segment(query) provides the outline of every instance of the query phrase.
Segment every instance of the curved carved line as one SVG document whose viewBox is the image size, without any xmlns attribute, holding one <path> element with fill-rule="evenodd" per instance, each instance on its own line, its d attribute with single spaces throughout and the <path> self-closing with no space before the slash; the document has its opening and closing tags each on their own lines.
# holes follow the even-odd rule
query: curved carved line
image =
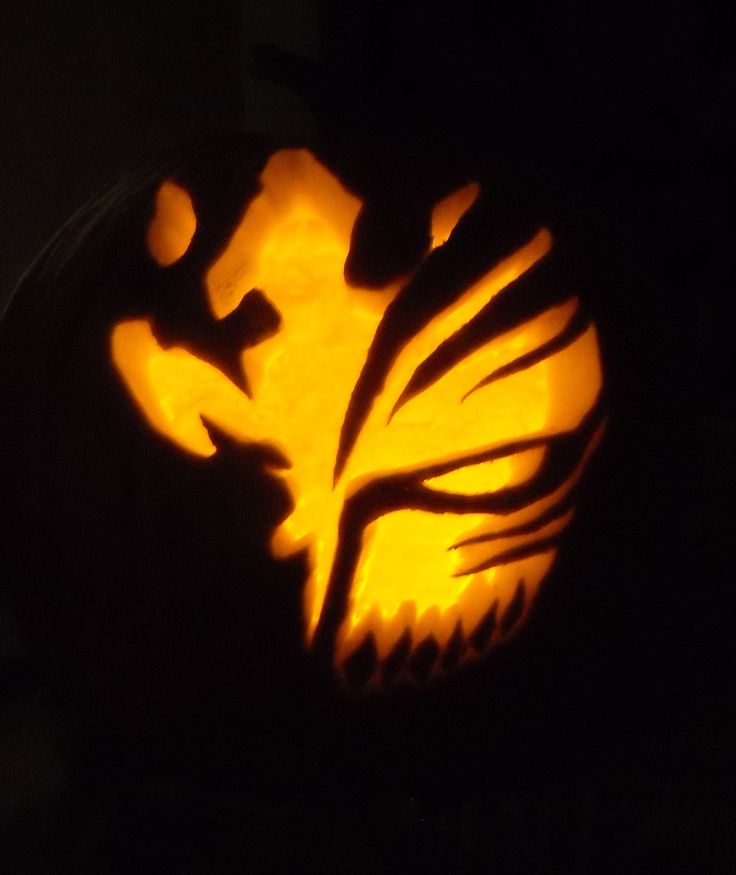
<svg viewBox="0 0 736 875">
<path fill-rule="evenodd" d="M 563 349 L 573 344 L 591 326 L 591 318 L 577 311 L 560 333 L 534 350 L 519 357 L 493 371 L 462 396 L 461 402 L 465 401 L 474 392 L 498 380 L 522 371 L 537 364 Z"/>
<path fill-rule="evenodd" d="M 528 558 L 557 547 L 560 539 L 560 535 L 536 541 L 513 548 L 498 554 L 479 564 L 461 572 L 456 572 L 452 577 L 463 577 L 484 571 L 497 566 L 509 564 L 516 561 Z"/>
<path fill-rule="evenodd" d="M 476 544 L 486 543 L 507 538 L 532 534 L 545 526 L 562 518 L 574 506 L 577 489 L 573 487 L 559 502 L 540 515 L 527 523 L 472 537 L 457 542 L 448 549 L 455 550 Z"/>
<path fill-rule="evenodd" d="M 485 559 L 475 559 L 477 564 L 461 568 L 452 573 L 452 577 L 466 577 L 475 573 L 479 566 L 489 562 L 493 563 L 495 559 L 514 549 L 519 549 L 528 546 L 532 548 L 538 544 L 550 539 L 559 539 L 574 517 L 574 511 L 570 511 L 561 517 L 556 524 L 548 525 L 547 529 L 555 528 L 546 532 L 538 530 L 530 536 L 522 538 L 520 542 L 501 550 L 490 548 L 485 550 Z M 499 564 L 506 564 L 504 561 Z"/>
<path fill-rule="evenodd" d="M 541 437 L 513 443 L 452 463 L 444 463 L 408 473 L 388 475 L 370 482 L 346 500 L 346 507 L 371 506 L 377 510 L 370 514 L 371 519 L 396 509 L 407 508 L 439 512 L 508 514 L 520 509 L 533 501 L 544 497 L 563 485 L 584 453 L 603 420 L 602 392 L 594 407 L 575 430 L 551 437 Z M 519 485 L 475 496 L 442 492 L 423 486 L 420 482 L 463 465 L 509 455 L 539 446 L 547 446 L 547 453 L 538 473 L 532 480 Z"/>
<path fill-rule="evenodd" d="M 477 202 L 462 218 L 446 243 L 431 252 L 411 279 L 387 308 L 375 334 L 347 407 L 339 440 L 333 477 L 335 482 L 339 479 L 370 411 L 373 402 L 383 389 L 388 375 L 405 345 L 440 312 L 450 306 L 495 265 L 513 253 L 532 237 L 538 228 L 538 222 L 528 215 L 518 220 L 515 228 L 506 227 L 496 239 L 507 241 L 505 245 L 497 247 L 495 251 L 489 249 L 489 241 L 494 239 L 487 226 L 494 223 Z M 488 257 L 481 265 L 477 259 L 477 252 L 488 252 Z"/>
<path fill-rule="evenodd" d="M 560 259 L 553 250 L 494 296 L 479 312 L 476 316 L 438 346 L 416 369 L 392 409 L 389 420 L 408 402 L 448 373 L 456 364 L 478 349 L 526 322 L 542 314 L 551 307 L 570 299 L 569 285 L 562 271 Z M 540 289 L 546 285 L 546 292 Z"/>
<path fill-rule="evenodd" d="M 574 431 L 553 437 L 541 437 L 506 445 L 478 455 L 478 461 L 506 455 L 546 443 L 548 450 L 541 469 L 533 481 L 478 497 L 440 493 L 421 486 L 420 480 L 451 470 L 459 463 L 446 463 L 406 474 L 396 474 L 370 481 L 346 500 L 340 521 L 337 551 L 313 641 L 313 653 L 316 660 L 333 660 L 338 631 L 347 613 L 354 574 L 359 560 L 364 530 L 371 521 L 392 511 L 409 508 L 434 512 L 479 512 L 510 514 L 551 493 L 564 484 L 595 444 L 603 426 L 603 405 L 601 392 L 595 405 Z M 503 564 L 525 556 L 508 551 L 498 556 L 512 556 L 495 564 Z M 547 541 L 537 541 L 531 549 L 529 556 L 542 551 Z M 549 540 L 550 545 L 558 543 L 555 537 Z"/>
<path fill-rule="evenodd" d="M 457 542 L 449 549 L 457 549 L 461 547 L 483 542 L 532 533 L 545 525 L 558 519 L 574 507 L 580 488 L 580 475 L 590 455 L 593 451 L 602 435 L 604 420 L 593 433 L 586 446 L 576 470 L 573 471 L 560 488 L 563 490 L 558 500 L 526 523 L 511 527 L 503 528 L 474 536 Z"/>
<path fill-rule="evenodd" d="M 508 456 L 519 454 L 532 449 L 561 445 L 574 441 L 587 443 L 604 419 L 604 393 L 601 387 L 592 407 L 574 430 L 570 430 L 554 436 L 540 435 L 510 442 L 488 449 L 476 451 L 460 457 L 427 464 L 421 467 L 398 473 L 379 476 L 366 483 L 362 480 L 359 487 L 348 495 L 348 500 L 355 500 L 358 495 L 375 486 L 382 489 L 392 485 L 396 490 L 414 488 L 419 482 L 432 479 L 451 472 L 463 467 L 496 460 Z M 505 494 L 507 490 L 483 494 L 479 496 L 463 496 L 428 487 L 422 487 L 423 494 L 471 501 L 480 498 Z M 549 466 L 550 460 L 546 457 L 542 464 L 542 471 Z"/>
</svg>

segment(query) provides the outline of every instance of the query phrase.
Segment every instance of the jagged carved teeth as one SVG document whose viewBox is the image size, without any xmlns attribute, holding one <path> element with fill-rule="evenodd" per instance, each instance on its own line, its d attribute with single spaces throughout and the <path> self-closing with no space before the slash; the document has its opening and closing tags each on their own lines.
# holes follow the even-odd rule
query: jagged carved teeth
<svg viewBox="0 0 736 875">
<path fill-rule="evenodd" d="M 467 630 L 461 620 L 457 620 L 449 636 L 436 636 L 432 631 L 427 631 L 427 618 L 420 618 L 412 632 L 412 625 L 407 625 L 387 654 L 381 655 L 378 650 L 374 633 L 368 632 L 340 666 L 343 677 L 348 687 L 354 691 L 385 690 L 404 684 L 416 685 L 426 682 L 429 678 L 452 672 L 459 665 L 471 662 L 486 654 L 488 650 L 508 637 L 520 626 L 531 603 L 524 579 L 519 579 L 514 587 L 509 587 L 498 593 L 480 619 Z M 439 637 L 445 642 L 440 644 Z"/>
</svg>

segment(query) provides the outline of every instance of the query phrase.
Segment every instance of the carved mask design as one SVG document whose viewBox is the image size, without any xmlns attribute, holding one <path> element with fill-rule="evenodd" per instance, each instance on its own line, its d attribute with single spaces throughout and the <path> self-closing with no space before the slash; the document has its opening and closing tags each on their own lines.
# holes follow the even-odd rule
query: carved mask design
<svg viewBox="0 0 736 875">
<path fill-rule="evenodd" d="M 273 533 L 271 548 L 278 558 L 306 550 L 308 573 L 303 602 L 305 641 L 342 671 L 363 659 L 365 683 L 387 684 L 406 671 L 421 677 L 448 670 L 487 651 L 520 624 L 554 562 L 560 537 L 572 518 L 576 487 L 601 431 L 601 368 L 596 332 L 572 289 L 535 303 L 540 269 L 556 244 L 544 226 L 519 249 L 441 300 L 421 290 L 435 266 L 455 257 L 452 232 L 478 196 L 477 186 L 469 185 L 434 206 L 431 251 L 416 273 L 379 290 L 356 289 L 345 282 L 344 265 L 361 202 L 306 150 L 283 150 L 273 155 L 261 173 L 261 191 L 245 206 L 241 221 L 202 279 L 202 294 L 228 348 L 221 357 L 181 344 L 160 343 L 154 318 L 121 320 L 111 334 L 111 356 L 121 378 L 150 425 L 183 451 L 208 458 L 217 452 L 217 434 L 270 447 L 274 473 L 285 481 L 294 503 L 290 514 Z M 169 179 L 160 186 L 147 237 L 148 250 L 164 272 L 185 255 L 197 230 L 196 208 L 184 187 Z M 267 336 L 251 347 L 239 340 L 237 327 L 248 312 L 262 320 Z"/>
</svg>

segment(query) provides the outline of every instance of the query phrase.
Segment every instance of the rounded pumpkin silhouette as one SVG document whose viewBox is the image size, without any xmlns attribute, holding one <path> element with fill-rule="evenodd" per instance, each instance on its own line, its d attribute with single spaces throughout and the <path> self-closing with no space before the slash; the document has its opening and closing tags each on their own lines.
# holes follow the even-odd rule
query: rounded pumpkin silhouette
<svg viewBox="0 0 736 875">
<path fill-rule="evenodd" d="M 469 183 L 435 203 L 427 252 L 415 270 L 376 289 L 349 284 L 344 269 L 362 202 L 306 149 L 282 149 L 242 171 L 242 185 L 226 192 L 175 171 L 151 179 L 120 214 L 126 224 L 120 248 L 94 249 L 95 223 L 79 238 L 82 245 L 54 277 L 54 253 L 41 262 L 32 286 L 46 289 L 44 302 L 16 300 L 5 342 L 43 346 L 47 375 L 60 373 L 52 363 L 71 345 L 72 371 L 86 387 L 79 391 L 113 433 L 135 433 L 130 445 L 155 437 L 157 457 L 205 471 L 223 456 L 243 448 L 242 472 L 249 482 L 228 538 L 242 526 L 244 540 L 263 540 L 264 562 L 302 561 L 301 616 L 290 632 L 322 666 L 361 690 L 447 674 L 485 654 L 521 625 L 560 548 L 585 466 L 603 431 L 602 374 L 596 331 L 575 290 L 555 281 L 555 232 L 542 226 L 490 264 L 479 252 L 468 262 L 479 185 Z M 73 285 L 79 319 L 66 343 L 56 348 L 38 326 Z M 126 508 L 116 550 L 124 558 L 131 521 L 146 504 L 145 492 L 131 503 L 113 488 L 110 500 Z M 171 548 L 178 535 L 149 558 L 157 576 L 174 581 L 184 573 Z M 68 397 L 53 458 L 64 452 L 64 435 L 85 427 L 81 410 Z M 37 375 L 26 373 L 14 405 L 29 412 L 49 391 L 31 389 Z M 279 496 L 268 512 L 257 499 L 259 477 Z M 69 469 L 80 475 L 80 449 L 76 446 Z M 106 218 L 107 241 L 123 227 Z M 112 394 L 115 406 L 102 413 Z M 116 473 L 126 480 L 124 461 Z"/>
</svg>

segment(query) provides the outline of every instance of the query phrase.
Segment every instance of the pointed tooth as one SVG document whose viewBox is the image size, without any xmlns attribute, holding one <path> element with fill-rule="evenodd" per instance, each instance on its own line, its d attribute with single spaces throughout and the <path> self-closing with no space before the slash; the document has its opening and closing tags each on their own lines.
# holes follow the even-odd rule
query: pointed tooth
<svg viewBox="0 0 736 875">
<path fill-rule="evenodd" d="M 491 607 L 486 613 L 469 636 L 469 640 L 475 650 L 479 654 L 483 652 L 490 643 L 493 637 L 497 623 L 497 617 L 499 602 L 497 598 Z"/>
<path fill-rule="evenodd" d="M 450 637 L 446 645 L 441 661 L 441 668 L 445 671 L 450 671 L 455 668 L 467 647 L 467 641 L 464 634 L 461 620 L 458 620 Z"/>
<path fill-rule="evenodd" d="M 407 669 L 420 683 L 427 679 L 435 664 L 440 653 L 440 648 L 434 637 L 430 635 L 423 639 L 414 650 L 407 663 Z"/>
<path fill-rule="evenodd" d="M 499 625 L 502 635 L 506 635 L 513 630 L 525 612 L 526 604 L 525 584 L 523 579 L 520 578 L 513 596 L 506 606 L 501 616 Z"/>
<path fill-rule="evenodd" d="M 412 647 L 412 637 L 410 629 L 407 627 L 397 641 L 382 664 L 382 676 L 384 687 L 389 688 L 396 680 L 404 667 Z"/>
<path fill-rule="evenodd" d="M 368 633 L 360 644 L 342 664 L 342 672 L 346 683 L 350 690 L 357 693 L 363 691 L 374 673 L 378 665 L 377 651 L 375 639 L 372 633 Z"/>
</svg>

